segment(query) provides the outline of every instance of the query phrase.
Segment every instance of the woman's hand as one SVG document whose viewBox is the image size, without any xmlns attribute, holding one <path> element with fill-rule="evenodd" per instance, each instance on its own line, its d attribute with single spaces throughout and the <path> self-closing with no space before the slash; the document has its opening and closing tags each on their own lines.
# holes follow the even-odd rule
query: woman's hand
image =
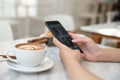
<svg viewBox="0 0 120 80">
<path fill-rule="evenodd" d="M 67 64 L 71 62 L 72 61 L 78 61 L 79 62 L 81 58 L 82 54 L 81 55 L 79 50 L 74 50 L 66 46 L 60 42 L 55 38 L 54 37 L 53 41 L 55 45 L 59 48 L 60 54 L 61 59 L 64 64 Z"/>
<path fill-rule="evenodd" d="M 87 79 L 92 80 L 102 80 L 91 73 L 86 69 L 83 67 L 82 66 L 79 62 L 81 58 L 82 57 L 83 57 L 83 53 L 82 55 L 79 50 L 74 50 L 66 46 L 61 43 L 56 39 L 54 37 L 54 44 L 59 48 L 60 52 L 60 56 L 63 63 L 70 78 L 70 80 L 89 80 Z M 83 49 L 85 55 L 87 56 L 85 57 L 84 58 L 85 58 L 89 57 L 87 58 L 90 59 L 90 57 L 95 56 L 92 54 L 94 54 L 94 50 L 89 49 L 89 47 L 96 47 L 94 48 L 98 47 L 94 44 L 96 43 L 92 43 L 92 45 L 90 42 L 90 45 L 86 44 L 84 44 L 81 48 Z M 78 39 L 78 42 L 76 38 L 74 40 L 74 42 L 80 45 L 81 46 L 81 41 L 80 43 Z M 73 37 L 76 37 L 76 36 L 73 35 Z M 84 45 L 88 45 L 89 46 L 84 46 Z M 89 53 L 89 51 L 92 52 L 92 53 Z M 87 48 L 85 49 L 82 48 Z M 88 42 L 89 43 L 89 39 Z"/>
<path fill-rule="evenodd" d="M 79 46 L 83 52 L 83 56 L 84 54 L 83 58 L 90 61 L 97 61 L 98 57 L 99 59 L 101 48 L 99 48 L 93 40 L 87 37 L 80 36 L 79 34 L 70 34 L 73 39 L 72 41 L 78 45 L 79 45 Z"/>
</svg>

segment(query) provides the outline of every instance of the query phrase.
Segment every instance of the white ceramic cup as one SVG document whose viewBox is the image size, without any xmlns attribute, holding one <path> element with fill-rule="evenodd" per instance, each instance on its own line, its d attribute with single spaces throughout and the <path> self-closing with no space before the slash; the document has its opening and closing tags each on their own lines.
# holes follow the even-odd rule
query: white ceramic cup
<svg viewBox="0 0 120 80">
<path fill-rule="evenodd" d="M 45 44 L 43 49 L 33 50 L 26 50 L 17 48 L 18 45 L 25 45 L 23 44 L 28 45 L 30 44 L 28 43 L 20 43 L 22 44 L 17 44 L 14 46 L 14 50 L 8 51 L 7 54 L 8 61 L 9 59 L 10 61 L 18 63 L 23 66 L 30 67 L 34 67 L 40 65 L 43 60 L 45 57 L 47 49 L 47 45 L 46 47 Z M 11 53 L 15 54 L 16 58 L 16 60 L 11 58 L 10 55 Z M 33 45 L 35 44 L 31 44 L 29 45 Z"/>
</svg>

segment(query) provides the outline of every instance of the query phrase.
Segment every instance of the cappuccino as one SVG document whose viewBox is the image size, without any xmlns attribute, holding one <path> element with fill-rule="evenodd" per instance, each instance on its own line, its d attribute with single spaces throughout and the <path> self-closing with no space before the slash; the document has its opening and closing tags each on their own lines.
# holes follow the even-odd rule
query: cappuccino
<svg viewBox="0 0 120 80">
<path fill-rule="evenodd" d="M 45 57 L 47 49 L 47 46 L 45 45 L 40 44 L 26 43 L 19 43 L 21 44 L 17 44 L 14 46 L 14 50 L 10 51 L 7 52 L 7 55 L 6 55 L 9 60 L 13 62 L 18 63 L 23 66 L 30 67 L 34 67 L 40 65 L 43 60 Z M 15 54 L 16 59 L 12 59 L 10 56 L 11 52 L 14 54 Z"/>
<path fill-rule="evenodd" d="M 43 45 L 39 45 L 26 43 L 22 43 L 24 44 L 20 44 L 16 45 L 16 48 L 24 50 L 41 50 L 45 48 L 45 46 Z"/>
</svg>

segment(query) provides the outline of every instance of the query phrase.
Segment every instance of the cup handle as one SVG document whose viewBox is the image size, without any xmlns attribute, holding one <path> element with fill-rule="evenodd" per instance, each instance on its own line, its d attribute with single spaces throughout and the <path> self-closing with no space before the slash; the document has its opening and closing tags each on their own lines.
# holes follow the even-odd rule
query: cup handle
<svg viewBox="0 0 120 80">
<path fill-rule="evenodd" d="M 14 51 L 8 51 L 6 55 L 7 59 L 13 62 L 17 63 L 17 60 L 11 58 L 9 54 L 11 53 L 14 54 Z"/>
</svg>

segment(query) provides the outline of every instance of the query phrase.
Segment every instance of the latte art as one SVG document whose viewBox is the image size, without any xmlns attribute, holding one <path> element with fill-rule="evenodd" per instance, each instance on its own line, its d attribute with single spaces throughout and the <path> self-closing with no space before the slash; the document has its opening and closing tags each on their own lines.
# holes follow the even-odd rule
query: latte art
<svg viewBox="0 0 120 80">
<path fill-rule="evenodd" d="M 23 50 L 41 50 L 45 48 L 46 47 L 42 45 L 38 45 L 26 44 L 19 44 L 21 45 L 17 45 L 16 47 Z"/>
<path fill-rule="evenodd" d="M 33 43 L 21 43 L 14 45 L 14 48 L 13 46 L 14 50 L 10 51 L 8 51 L 6 55 L 8 59 L 9 60 L 16 63 L 17 64 L 22 65 L 20 66 L 25 66 L 26 68 L 29 67 L 35 67 L 40 66 L 40 65 L 44 59 L 46 55 L 47 47 L 47 46 L 43 44 Z M 13 55 L 17 58 L 16 59 L 15 61 L 12 57 L 11 59 L 10 52 L 14 52 L 12 53 L 16 55 Z M 16 61 L 17 59 L 17 63 Z"/>
</svg>

